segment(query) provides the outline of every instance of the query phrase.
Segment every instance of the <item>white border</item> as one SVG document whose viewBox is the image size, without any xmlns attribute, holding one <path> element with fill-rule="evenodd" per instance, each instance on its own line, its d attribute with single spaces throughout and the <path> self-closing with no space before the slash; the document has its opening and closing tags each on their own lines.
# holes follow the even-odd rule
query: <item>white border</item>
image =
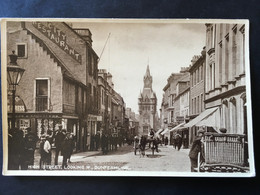
<svg viewBox="0 0 260 195">
<path fill-rule="evenodd" d="M 1 68 L 2 74 L 1 73 L 2 83 L 2 121 L 6 121 L 2 123 L 3 135 L 3 170 L 1 174 L 11 176 L 11 175 L 22 176 L 140 176 L 163 177 L 251 177 L 255 176 L 255 169 L 253 145 L 252 111 L 251 96 L 251 90 L 249 60 L 249 20 L 233 19 L 234 20 L 212 19 L 94 19 L 90 19 L 74 18 L 72 19 L 62 18 L 9 18 L 7 19 L 2 19 L 1 24 L 1 43 L 2 64 Z M 7 90 L 6 67 L 7 58 L 6 47 L 6 21 L 39 21 L 74 22 L 113 23 L 230 23 L 245 24 L 245 58 L 246 80 L 247 113 L 248 135 L 249 161 L 250 167 L 250 171 L 246 173 L 205 173 L 167 172 L 138 171 L 81 171 L 77 170 L 69 171 L 23 171 L 24 170 L 15 171 L 7 170 L 7 142 L 8 138 L 7 131 L 3 131 L 8 128 L 7 122 Z"/>
</svg>

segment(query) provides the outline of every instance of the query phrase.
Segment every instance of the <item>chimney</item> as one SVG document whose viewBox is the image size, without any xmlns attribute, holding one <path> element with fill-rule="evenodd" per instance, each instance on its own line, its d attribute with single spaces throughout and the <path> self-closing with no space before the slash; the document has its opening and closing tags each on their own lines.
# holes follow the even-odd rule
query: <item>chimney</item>
<svg viewBox="0 0 260 195">
<path fill-rule="evenodd" d="M 196 62 L 200 57 L 200 55 L 194 55 L 191 61 L 191 63 L 192 65 L 196 63 Z"/>
</svg>

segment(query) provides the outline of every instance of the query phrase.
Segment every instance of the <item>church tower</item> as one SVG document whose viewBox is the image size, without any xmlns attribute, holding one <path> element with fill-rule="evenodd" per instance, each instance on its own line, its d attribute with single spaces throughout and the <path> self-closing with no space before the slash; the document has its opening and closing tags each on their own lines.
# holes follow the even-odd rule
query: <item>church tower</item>
<svg viewBox="0 0 260 195">
<path fill-rule="evenodd" d="M 148 135 L 148 134 L 150 130 L 155 128 L 155 117 L 157 106 L 157 98 L 155 92 L 153 92 L 152 87 L 152 77 L 150 73 L 149 65 L 148 65 L 143 79 L 144 85 L 143 90 L 140 94 L 138 99 L 139 111 L 140 118 L 139 119 L 139 135 Z"/>
</svg>

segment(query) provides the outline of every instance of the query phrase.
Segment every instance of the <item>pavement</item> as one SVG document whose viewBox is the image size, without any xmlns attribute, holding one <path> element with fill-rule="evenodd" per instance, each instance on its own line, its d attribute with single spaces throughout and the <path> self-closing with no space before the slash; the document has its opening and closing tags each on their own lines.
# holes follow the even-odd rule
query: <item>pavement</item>
<svg viewBox="0 0 260 195">
<path fill-rule="evenodd" d="M 138 152 L 136 156 L 132 145 L 124 145 L 115 151 L 111 151 L 107 154 L 103 155 L 102 151 L 92 151 L 82 152 L 76 153 L 71 156 L 71 163 L 68 163 L 68 170 L 78 170 L 101 171 L 159 171 L 186 172 L 190 172 L 190 163 L 188 155 L 190 149 L 181 149 L 178 151 L 171 146 L 159 146 L 159 153 L 155 152 L 153 156 L 151 149 L 147 148 L 145 152 L 145 156 L 141 156 Z M 35 165 L 39 165 L 39 161 L 40 157 L 38 152 L 36 150 L 35 155 Z M 59 156 L 58 163 L 60 166 L 62 163 L 62 156 Z M 54 161 L 55 153 L 53 150 L 52 155 L 52 164 Z"/>
</svg>

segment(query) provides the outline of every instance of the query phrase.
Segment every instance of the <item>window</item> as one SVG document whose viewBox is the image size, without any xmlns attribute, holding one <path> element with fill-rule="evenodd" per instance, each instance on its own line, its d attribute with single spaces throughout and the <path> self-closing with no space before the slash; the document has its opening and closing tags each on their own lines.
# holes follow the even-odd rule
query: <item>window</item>
<svg viewBox="0 0 260 195">
<path fill-rule="evenodd" d="M 88 69 L 89 75 L 92 75 L 92 64 L 93 58 L 92 54 L 90 50 L 88 50 L 88 62 L 87 66 L 88 64 Z"/>
<path fill-rule="evenodd" d="M 27 44 L 25 43 L 18 43 L 17 42 L 16 47 L 17 45 L 16 52 L 18 56 L 18 58 L 26 58 L 27 56 Z"/>
<path fill-rule="evenodd" d="M 225 83 L 228 79 L 228 75 L 229 65 L 229 35 L 226 36 L 225 52 Z"/>
<path fill-rule="evenodd" d="M 232 54 L 231 52 L 232 58 L 232 77 L 235 77 L 236 75 L 236 70 L 237 72 L 236 68 L 238 55 L 237 57 L 237 26 L 235 25 L 233 29 L 232 38 Z"/>
<path fill-rule="evenodd" d="M 36 80 L 36 111 L 47 111 L 48 109 L 48 81 L 47 79 L 43 79 L 41 80 Z"/>
<path fill-rule="evenodd" d="M 220 78 L 219 77 L 220 80 L 218 81 L 222 82 L 222 65 L 223 67 L 222 62 L 222 40 L 219 44 L 219 55 L 218 53 L 219 61 L 219 76 Z"/>
</svg>

